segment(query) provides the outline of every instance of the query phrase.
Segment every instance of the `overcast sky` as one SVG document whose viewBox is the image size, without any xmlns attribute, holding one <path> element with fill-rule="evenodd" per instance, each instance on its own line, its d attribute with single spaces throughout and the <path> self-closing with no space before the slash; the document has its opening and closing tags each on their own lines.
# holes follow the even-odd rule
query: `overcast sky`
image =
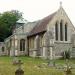
<svg viewBox="0 0 75 75">
<path fill-rule="evenodd" d="M 0 12 L 8 11 L 13 10 L 20 10 L 18 11 L 23 12 L 23 16 L 26 20 L 30 21 L 34 21 L 44 18 L 44 17 L 49 15 L 54 12 L 58 10 L 60 5 L 60 1 L 62 1 L 62 5 L 68 16 L 72 22 L 75 27 L 75 0 L 0 0 Z"/>
</svg>

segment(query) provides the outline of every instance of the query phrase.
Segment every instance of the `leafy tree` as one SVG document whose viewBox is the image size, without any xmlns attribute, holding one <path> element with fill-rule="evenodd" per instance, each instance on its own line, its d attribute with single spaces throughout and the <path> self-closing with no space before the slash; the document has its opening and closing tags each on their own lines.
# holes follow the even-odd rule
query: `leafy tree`
<svg viewBox="0 0 75 75">
<path fill-rule="evenodd" d="M 0 41 L 2 41 L 6 38 L 12 34 L 12 29 L 15 25 L 16 21 L 22 18 L 22 13 L 16 10 L 11 10 L 13 11 L 8 11 L 0 14 Z"/>
</svg>

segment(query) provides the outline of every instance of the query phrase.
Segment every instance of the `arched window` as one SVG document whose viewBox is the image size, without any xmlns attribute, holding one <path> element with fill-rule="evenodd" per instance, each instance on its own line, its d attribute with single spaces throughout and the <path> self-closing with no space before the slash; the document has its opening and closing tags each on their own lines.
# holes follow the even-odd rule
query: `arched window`
<svg viewBox="0 0 75 75">
<path fill-rule="evenodd" d="M 55 39 L 58 40 L 58 23 L 56 21 L 55 28 Z"/>
<path fill-rule="evenodd" d="M 25 41 L 26 40 L 22 39 L 20 41 L 20 51 L 24 51 L 25 49 Z"/>
<path fill-rule="evenodd" d="M 4 52 L 4 47 L 2 47 L 2 52 Z"/>
<path fill-rule="evenodd" d="M 60 26 L 60 41 L 63 41 L 63 21 L 61 19 Z"/>
<path fill-rule="evenodd" d="M 65 41 L 67 41 L 67 22 L 65 25 Z"/>
</svg>

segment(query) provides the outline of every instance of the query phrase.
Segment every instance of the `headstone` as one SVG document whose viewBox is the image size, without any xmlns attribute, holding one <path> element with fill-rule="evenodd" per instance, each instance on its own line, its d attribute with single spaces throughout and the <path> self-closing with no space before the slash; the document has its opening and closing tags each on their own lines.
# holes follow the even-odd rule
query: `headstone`
<svg viewBox="0 0 75 75">
<path fill-rule="evenodd" d="M 16 64 L 18 65 L 18 69 L 16 70 L 15 75 L 24 75 L 24 71 L 21 69 L 21 65 L 24 64 L 20 61 L 22 60 L 18 60 L 18 62 Z"/>
<path fill-rule="evenodd" d="M 24 71 L 20 68 L 16 70 L 15 75 L 24 75 Z"/>
</svg>

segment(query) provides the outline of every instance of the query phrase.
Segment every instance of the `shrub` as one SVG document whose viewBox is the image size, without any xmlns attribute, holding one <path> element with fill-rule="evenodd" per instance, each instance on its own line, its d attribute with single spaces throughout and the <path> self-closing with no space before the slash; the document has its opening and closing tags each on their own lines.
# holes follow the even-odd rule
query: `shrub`
<svg viewBox="0 0 75 75">
<path fill-rule="evenodd" d="M 63 59 L 70 59 L 70 51 L 68 50 L 69 51 L 65 51 L 61 53 Z"/>
</svg>

